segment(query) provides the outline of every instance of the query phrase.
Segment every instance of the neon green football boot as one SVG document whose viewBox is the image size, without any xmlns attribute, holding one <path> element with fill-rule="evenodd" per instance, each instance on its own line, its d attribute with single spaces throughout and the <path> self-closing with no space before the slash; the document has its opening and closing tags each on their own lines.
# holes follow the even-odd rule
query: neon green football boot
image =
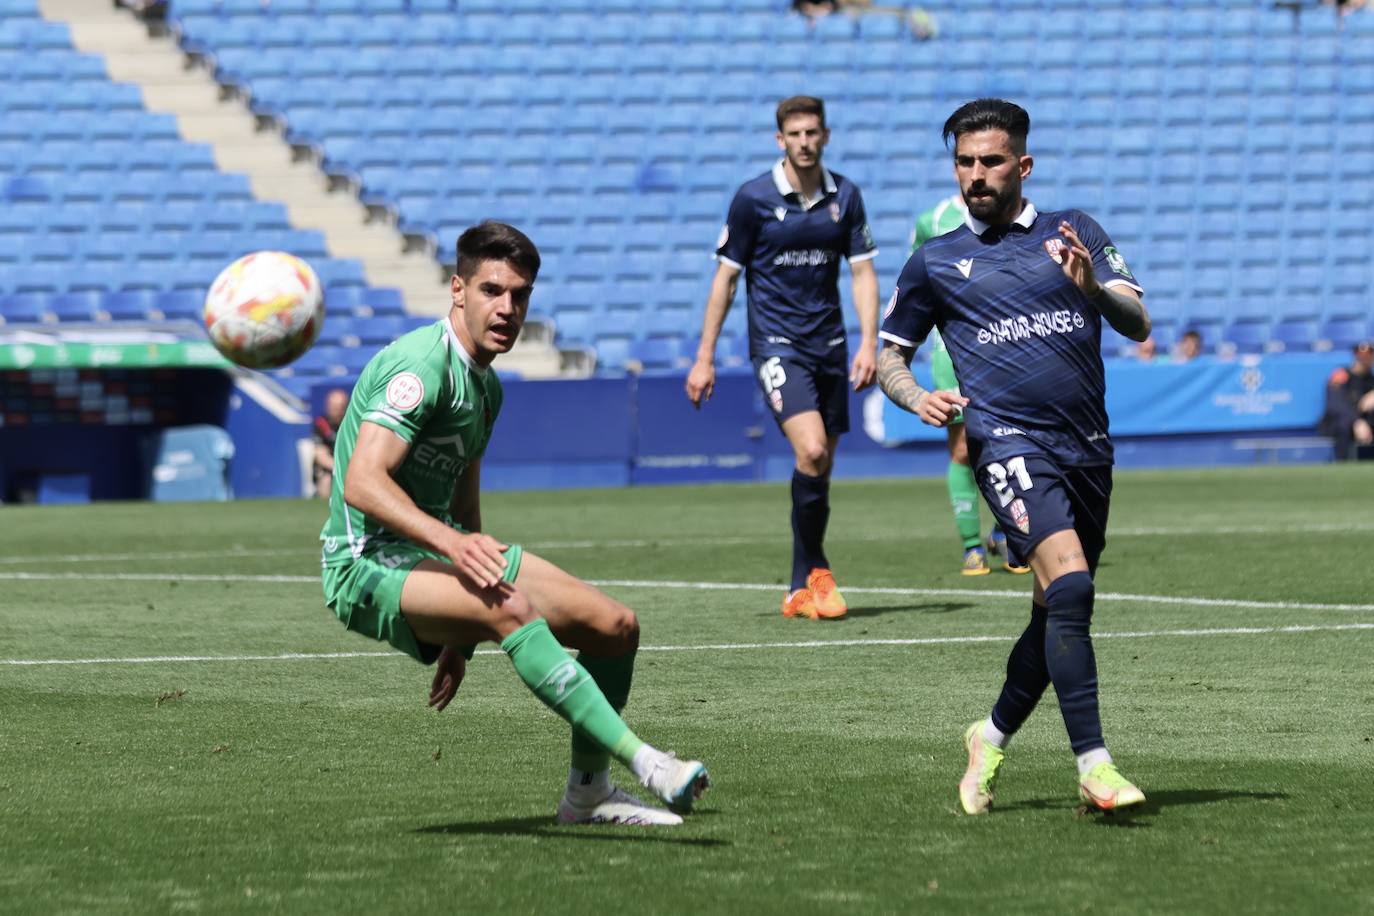
<svg viewBox="0 0 1374 916">
<path fill-rule="evenodd" d="M 1110 812 L 1138 806 L 1144 803 L 1145 795 L 1140 789 L 1125 778 L 1112 762 L 1100 763 L 1079 779 L 1079 794 L 1082 799 L 1101 811 Z"/>
<path fill-rule="evenodd" d="M 987 813 L 993 803 L 995 782 L 1004 758 L 1004 750 L 987 743 L 983 738 L 982 731 L 986 720 L 980 720 L 968 726 L 964 733 L 963 740 L 969 756 L 968 768 L 959 785 L 960 802 L 964 813 L 971 815 Z"/>
</svg>

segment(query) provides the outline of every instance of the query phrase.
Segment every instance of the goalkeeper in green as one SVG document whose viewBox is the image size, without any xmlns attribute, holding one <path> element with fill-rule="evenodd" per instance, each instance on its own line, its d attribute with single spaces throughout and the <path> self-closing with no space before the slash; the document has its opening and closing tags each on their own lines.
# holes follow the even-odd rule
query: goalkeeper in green
<svg viewBox="0 0 1374 916">
<path fill-rule="evenodd" d="M 990 571 L 987 554 L 1002 555 L 1004 570 L 1018 574 L 1028 573 L 1031 569 L 1010 551 L 1004 535 L 995 522 L 984 543 L 980 535 L 979 493 L 973 470 L 970 466 L 962 416 L 957 414 L 946 426 L 950 459 L 947 470 L 947 485 L 957 531 L 964 549 L 961 574 L 967 576 L 987 575 Z M 918 216 L 913 232 L 911 247 L 912 252 L 930 239 L 954 230 L 964 222 L 967 210 L 961 196 L 956 194 L 941 201 Z M 931 329 L 930 340 L 932 344 L 931 369 L 934 390 L 952 390 L 958 393 L 960 385 L 939 330 Z"/>
<path fill-rule="evenodd" d="M 709 783 L 704 765 L 659 751 L 633 734 L 618 714 L 628 697 L 639 636 L 638 619 L 629 608 L 532 553 L 482 533 L 479 492 L 480 463 L 503 399 L 491 362 L 514 345 L 524 322 L 541 258 L 531 240 L 511 226 L 488 221 L 464 231 L 457 243 L 457 270 L 451 281 L 451 308 L 444 318 L 405 335 L 378 353 L 362 370 L 336 437 L 329 517 L 321 533 L 325 601 L 347 628 L 386 642 L 425 664 L 437 664 L 428 702 L 441 711 L 455 695 L 476 642 L 497 641 L 530 691 L 572 726 L 572 771 L 556 817 L 562 823 L 680 824 L 679 813 L 643 803 L 610 783 L 611 757 L 629 767 L 643 786 L 671 809 L 686 811 Z M 575 660 L 562 646 L 581 650 Z"/>
</svg>

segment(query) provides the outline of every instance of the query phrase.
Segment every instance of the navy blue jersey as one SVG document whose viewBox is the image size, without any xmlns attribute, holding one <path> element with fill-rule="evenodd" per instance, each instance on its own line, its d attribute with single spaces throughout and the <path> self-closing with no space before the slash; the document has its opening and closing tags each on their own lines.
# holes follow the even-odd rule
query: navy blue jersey
<svg viewBox="0 0 1374 916">
<path fill-rule="evenodd" d="M 745 271 L 751 358 L 800 357 L 816 360 L 845 359 L 845 331 L 838 287 L 839 259 L 867 260 L 879 253 L 870 234 L 860 189 L 843 176 L 824 170 L 820 197 L 805 203 L 787 182 L 781 160 L 771 171 L 741 185 L 733 200 L 715 252 L 719 261 Z"/>
<path fill-rule="evenodd" d="M 1064 274 L 1060 265 L 1065 244 L 1058 232 L 1059 221 L 1069 221 L 1092 256 L 1097 279 L 1105 286 L 1125 285 L 1142 293 L 1127 265 L 1102 228 L 1088 215 L 1076 210 L 1038 213 L 1030 203 L 1005 233 L 971 218 L 962 227 L 930 240 L 914 252 L 904 268 L 884 315 L 880 337 L 909 347 L 922 343 L 934 325 L 943 337 L 968 404 L 963 413 L 971 451 L 979 464 L 1038 452 L 1066 466 L 1108 465 L 1114 459 L 1105 407 L 1105 381 L 1100 349 L 1102 319 L 1098 310 Z"/>
</svg>

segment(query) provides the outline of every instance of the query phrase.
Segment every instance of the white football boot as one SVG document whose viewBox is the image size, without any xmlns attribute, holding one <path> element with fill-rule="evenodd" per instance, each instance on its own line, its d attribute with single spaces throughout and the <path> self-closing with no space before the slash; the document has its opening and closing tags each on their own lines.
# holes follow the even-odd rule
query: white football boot
<svg viewBox="0 0 1374 916">
<path fill-rule="evenodd" d="M 675 811 L 690 812 L 694 803 L 711 784 L 705 765 L 698 761 L 679 761 L 672 752 L 662 755 L 654 764 L 648 775 L 640 783 L 652 792 Z"/>
<path fill-rule="evenodd" d="M 558 806 L 557 821 L 562 824 L 615 824 L 649 826 L 670 826 L 683 824 L 683 818 L 670 811 L 648 805 L 612 785 L 607 795 L 598 801 L 583 802 L 575 798 L 572 790 L 567 791 Z"/>
</svg>

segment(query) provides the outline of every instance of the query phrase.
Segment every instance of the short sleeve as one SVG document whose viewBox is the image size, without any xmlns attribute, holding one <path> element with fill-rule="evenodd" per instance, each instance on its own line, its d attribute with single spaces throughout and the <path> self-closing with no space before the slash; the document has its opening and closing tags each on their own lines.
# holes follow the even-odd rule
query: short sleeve
<svg viewBox="0 0 1374 916">
<path fill-rule="evenodd" d="M 935 323 L 935 298 L 925 263 L 924 252 L 918 249 L 908 260 L 899 277 L 898 282 L 885 309 L 879 337 L 904 346 L 914 347 L 924 342 Z"/>
<path fill-rule="evenodd" d="M 850 231 L 849 246 L 846 255 L 851 263 L 874 258 L 878 253 L 878 249 L 873 239 L 867 219 L 866 212 L 861 193 L 855 188 L 849 204 L 849 223 Z"/>
<path fill-rule="evenodd" d="M 361 421 L 375 423 L 389 429 L 406 442 L 413 442 L 432 414 L 440 399 L 442 380 L 431 366 L 413 364 L 389 352 L 394 347 L 388 347 L 376 356 L 363 375 L 372 375 L 367 389 L 358 393 L 364 397 L 361 407 Z"/>
<path fill-rule="evenodd" d="M 725 225 L 722 229 L 716 247 L 716 259 L 741 271 L 751 260 L 757 236 L 757 222 L 756 209 L 752 201 L 741 189 L 732 200 Z"/>
<path fill-rule="evenodd" d="M 1094 219 L 1079 211 L 1074 211 L 1066 217 L 1091 255 L 1098 282 L 1105 287 L 1124 285 L 1140 293 L 1145 293 L 1128 266 L 1123 256 L 1100 225 Z"/>
</svg>

